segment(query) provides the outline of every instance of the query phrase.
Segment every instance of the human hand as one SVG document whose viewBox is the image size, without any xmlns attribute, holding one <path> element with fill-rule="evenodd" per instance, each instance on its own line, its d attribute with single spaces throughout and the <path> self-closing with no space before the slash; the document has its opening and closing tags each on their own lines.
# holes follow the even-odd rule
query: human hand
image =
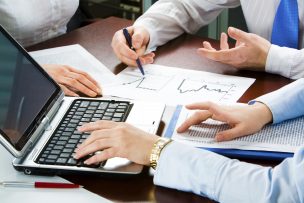
<svg viewBox="0 0 304 203">
<path fill-rule="evenodd" d="M 67 96 L 80 96 L 75 92 L 80 92 L 91 97 L 94 97 L 101 94 L 102 93 L 100 88 L 98 84 L 90 75 L 85 72 L 78 70 L 66 65 L 48 64 L 41 65 L 47 73 L 56 81 Z"/>
<path fill-rule="evenodd" d="M 117 31 L 114 35 L 112 40 L 112 44 L 111 44 L 114 52 L 119 59 L 124 63 L 130 66 L 136 67 L 137 65 L 135 60 L 139 58 L 142 64 L 142 65 L 149 64 L 153 63 L 155 54 L 152 52 L 148 54 L 144 55 L 146 49 L 149 42 L 150 36 L 148 32 L 145 28 L 141 27 L 134 27 L 132 26 L 127 28 L 128 32 L 129 32 L 131 37 L 132 37 L 132 45 L 136 51 L 133 51 L 128 45 L 125 38 L 122 30 Z"/>
<path fill-rule="evenodd" d="M 191 110 L 200 110 L 195 113 L 182 124 L 177 130 L 178 134 L 179 133 L 185 132 L 190 126 L 194 125 L 199 124 L 209 118 L 227 123 L 231 128 L 227 130 L 217 133 L 215 137 L 216 141 L 225 141 L 251 134 L 252 134 L 258 131 L 266 124 L 272 121 L 272 114 L 268 107 L 264 104 L 257 102 L 254 103 L 256 104 L 250 105 L 220 106 L 220 105 L 210 102 L 204 102 L 187 105 L 186 107 Z"/>
<path fill-rule="evenodd" d="M 259 70 L 264 70 L 266 63 L 268 53 L 271 46 L 271 43 L 265 39 L 255 34 L 245 32 L 241 30 L 234 28 L 230 27 L 228 30 L 228 36 L 236 40 L 235 47 L 229 49 L 228 41 L 228 37 L 226 33 L 222 33 L 220 43 L 220 49 L 222 50 L 217 50 L 213 48 L 209 42 L 203 42 L 203 48 L 198 48 L 198 53 L 202 56 L 209 58 L 209 59 L 233 66 L 237 68 L 246 68 L 250 67 Z"/>
<path fill-rule="evenodd" d="M 91 134 L 75 151 L 75 158 L 78 159 L 89 154 L 102 150 L 102 152 L 94 155 L 85 161 L 84 163 L 89 165 L 99 163 L 110 158 L 117 157 L 126 158 L 136 163 L 144 165 L 149 165 L 150 155 L 154 144 L 157 140 L 158 136 L 151 134 L 145 132 L 126 123 L 120 122 L 104 121 L 100 120 L 92 123 L 85 124 L 78 129 L 81 132 L 91 132 Z"/>
</svg>

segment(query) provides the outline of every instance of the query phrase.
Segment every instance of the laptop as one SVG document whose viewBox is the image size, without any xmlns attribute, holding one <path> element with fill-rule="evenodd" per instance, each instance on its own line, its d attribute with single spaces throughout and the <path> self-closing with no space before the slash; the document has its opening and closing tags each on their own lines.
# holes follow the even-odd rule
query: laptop
<svg viewBox="0 0 304 203">
<path fill-rule="evenodd" d="M 154 103 L 107 98 L 79 98 L 65 97 L 63 92 L 58 85 L 22 47 L 0 26 L 0 142 L 15 158 L 12 164 L 16 170 L 22 171 L 26 174 L 54 175 L 75 172 L 91 173 L 96 174 L 139 174 L 142 170 L 142 166 L 131 162 L 123 158 L 115 158 L 109 159 L 100 164 L 89 166 L 84 164 L 84 159 L 80 160 L 73 159 L 74 149 L 88 137 L 90 133 L 81 133 L 77 131 L 77 127 L 89 122 L 100 120 L 111 120 L 117 122 L 126 122 L 151 133 L 156 133 L 161 120 L 165 105 L 160 103 Z"/>
</svg>

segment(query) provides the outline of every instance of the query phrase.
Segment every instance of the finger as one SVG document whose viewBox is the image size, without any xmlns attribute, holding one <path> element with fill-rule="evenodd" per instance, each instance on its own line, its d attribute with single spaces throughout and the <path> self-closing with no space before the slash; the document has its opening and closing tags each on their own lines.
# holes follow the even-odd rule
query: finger
<svg viewBox="0 0 304 203">
<path fill-rule="evenodd" d="M 203 46 L 205 49 L 212 50 L 217 50 L 215 49 L 214 49 L 210 43 L 206 41 L 203 42 Z"/>
<path fill-rule="evenodd" d="M 136 60 L 131 59 L 124 56 L 121 56 L 120 59 L 122 62 L 131 67 L 136 67 L 137 65 Z"/>
<path fill-rule="evenodd" d="M 89 144 L 84 147 L 76 149 L 75 151 L 76 153 L 74 158 L 77 159 L 81 158 L 82 157 L 98 151 L 103 150 L 112 146 L 111 139 L 109 139 L 103 138 L 105 139 L 100 139 L 93 142 Z"/>
<path fill-rule="evenodd" d="M 119 52 L 121 56 L 125 56 L 127 58 L 135 60 L 137 59 L 139 55 L 126 44 L 121 44 L 120 47 L 120 52 Z"/>
<path fill-rule="evenodd" d="M 230 125 L 234 126 L 241 122 L 238 120 L 238 116 L 235 116 L 234 111 L 234 109 L 230 107 L 225 106 L 221 106 L 215 103 L 210 106 L 209 111 L 212 115 L 211 117 L 214 121 L 215 120 L 227 123 Z"/>
<path fill-rule="evenodd" d="M 210 106 L 211 106 L 215 103 L 211 102 L 207 101 L 209 102 L 200 102 L 186 105 L 186 108 L 190 110 L 209 110 Z"/>
<path fill-rule="evenodd" d="M 236 41 L 235 47 L 237 47 L 245 44 L 243 43 L 245 42 L 238 41 Z"/>
<path fill-rule="evenodd" d="M 100 163 L 101 162 L 107 160 L 111 158 L 114 158 L 116 153 L 115 152 L 113 148 L 109 148 L 104 150 L 100 153 L 96 154 L 85 161 L 84 163 L 88 165 Z"/>
<path fill-rule="evenodd" d="M 72 91 L 68 88 L 63 85 L 59 84 L 59 85 L 65 94 L 66 96 L 70 96 L 79 97 L 79 95 Z"/>
<path fill-rule="evenodd" d="M 83 132 L 89 132 L 98 130 L 107 129 L 113 128 L 119 125 L 119 123 L 111 121 L 101 120 L 98 121 L 89 123 L 87 123 L 83 125 L 78 128 L 78 131 Z"/>
<path fill-rule="evenodd" d="M 238 47 L 234 48 L 225 50 L 216 51 L 212 50 L 208 50 L 203 48 L 198 49 L 198 53 L 203 56 L 215 61 L 217 61 L 229 64 L 233 63 L 235 59 L 235 56 L 239 56 L 236 54 L 240 54 L 238 52 L 240 51 L 240 47 Z"/>
<path fill-rule="evenodd" d="M 105 129 L 101 130 L 97 130 L 92 132 L 91 134 L 82 144 L 78 145 L 76 151 L 79 151 L 91 144 L 99 140 L 105 139 L 110 137 L 113 136 L 113 130 Z"/>
<path fill-rule="evenodd" d="M 221 50 L 225 50 L 229 49 L 228 41 L 228 37 L 226 33 L 222 33 L 221 36 L 220 42 L 220 46 Z"/>
<path fill-rule="evenodd" d="M 251 42 L 250 33 L 245 32 L 239 29 L 231 27 L 229 27 L 228 30 L 228 35 L 232 38 L 238 41 L 246 42 L 247 43 Z"/>
<path fill-rule="evenodd" d="M 113 49 L 118 59 L 127 65 L 132 67 L 132 65 L 133 67 L 135 63 L 136 65 L 135 59 L 131 59 L 120 54 L 120 52 L 115 49 Z"/>
<path fill-rule="evenodd" d="M 142 64 L 142 65 L 149 64 L 153 63 L 154 62 L 154 58 L 153 57 L 149 57 L 145 56 L 143 57 L 141 57 L 139 58 Z"/>
<path fill-rule="evenodd" d="M 87 88 L 82 91 L 81 90 L 82 89 L 78 89 L 83 93 L 85 94 L 88 92 L 83 92 L 83 91 L 87 91 L 86 89 L 90 89 L 92 91 L 97 94 L 100 94 L 101 91 L 99 87 L 92 82 L 87 76 L 82 74 L 71 72 L 70 71 L 69 77 L 73 77 L 72 78 L 77 80 L 78 81 L 86 87 L 87 87 Z"/>
<path fill-rule="evenodd" d="M 214 120 L 216 120 L 229 123 L 236 123 L 235 119 L 230 116 L 230 112 L 223 106 L 219 106 L 218 104 L 211 102 L 202 102 L 200 103 L 196 103 L 188 105 L 186 107 L 191 110 L 198 109 L 202 110 L 206 110 L 210 113 L 210 117 Z"/>
<path fill-rule="evenodd" d="M 112 40 L 112 41 L 111 45 L 117 57 L 118 57 L 120 60 L 122 55 L 126 57 L 131 59 L 136 60 L 138 57 L 135 51 L 132 50 L 128 45 L 122 30 L 120 30 L 116 32 Z M 128 32 L 131 33 L 133 32 L 131 28 L 126 28 L 130 31 Z"/>
<path fill-rule="evenodd" d="M 84 76 L 91 82 L 96 86 L 99 87 L 98 82 L 93 78 L 86 72 L 79 70 L 69 66 L 64 66 L 67 68 L 71 71 L 82 75 Z"/>
<path fill-rule="evenodd" d="M 91 97 L 93 97 L 97 96 L 97 93 L 93 91 L 76 79 L 74 78 L 66 77 L 62 80 L 61 84 L 65 84 L 63 85 L 68 86 L 77 90 L 78 91 L 83 93 Z M 74 77 L 76 76 L 71 76 Z"/>
<path fill-rule="evenodd" d="M 227 130 L 217 133 L 215 139 L 219 142 L 231 140 L 236 138 L 239 137 L 246 135 L 246 133 L 244 129 L 241 125 L 236 125 L 236 126 L 228 130 Z"/>
<path fill-rule="evenodd" d="M 195 125 L 199 124 L 203 121 L 204 121 L 210 117 L 212 115 L 207 111 L 199 111 L 197 112 L 186 120 L 187 121 L 183 121 L 185 122 L 181 124 L 182 125 L 178 127 L 177 132 L 180 133 L 184 132 L 188 129 L 193 125 Z"/>
</svg>

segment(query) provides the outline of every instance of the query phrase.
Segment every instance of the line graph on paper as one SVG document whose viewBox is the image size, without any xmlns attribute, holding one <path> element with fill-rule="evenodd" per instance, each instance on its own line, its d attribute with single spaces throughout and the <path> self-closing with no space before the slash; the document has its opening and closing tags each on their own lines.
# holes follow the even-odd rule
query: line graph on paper
<svg viewBox="0 0 304 203">
<path fill-rule="evenodd" d="M 144 90 L 153 91 L 159 91 L 166 87 L 168 83 L 172 80 L 172 76 L 165 75 L 159 74 L 152 74 L 147 71 L 145 76 L 140 76 L 128 75 L 128 78 L 124 77 L 125 82 L 124 82 L 120 85 L 130 88 L 140 89 Z"/>
<path fill-rule="evenodd" d="M 131 68 L 127 68 L 117 75 L 117 80 L 120 82 L 108 89 L 109 95 L 132 99 L 152 101 L 175 105 L 178 104 L 187 104 L 195 102 L 207 101 L 222 102 L 236 102 L 254 81 L 254 79 L 223 75 L 200 71 L 189 70 L 185 70 L 177 68 L 158 65 L 145 65 L 145 76 L 142 76 L 138 69 Z"/>
<path fill-rule="evenodd" d="M 184 95 L 186 96 L 187 94 L 192 96 L 196 95 L 197 96 L 203 96 L 207 98 L 218 98 L 215 100 L 220 101 L 225 100 L 229 96 L 235 92 L 236 85 L 232 83 L 227 83 L 215 81 L 209 81 L 202 79 L 203 80 L 198 80 L 186 79 L 184 78 L 179 84 L 176 90 L 179 94 Z M 215 99 L 210 99 L 213 100 Z"/>
</svg>

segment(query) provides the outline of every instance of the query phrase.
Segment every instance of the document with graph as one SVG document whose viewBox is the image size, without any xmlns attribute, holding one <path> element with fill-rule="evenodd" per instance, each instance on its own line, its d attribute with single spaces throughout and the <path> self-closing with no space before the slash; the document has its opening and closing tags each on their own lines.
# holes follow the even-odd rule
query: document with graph
<svg viewBox="0 0 304 203">
<path fill-rule="evenodd" d="M 189 130 L 184 133 L 177 133 L 176 130 L 184 121 L 192 115 L 194 111 L 187 110 L 185 107 L 182 107 L 178 116 L 176 116 L 176 122 L 172 126 L 172 133 L 171 138 L 178 141 L 191 145 L 198 147 L 214 148 L 235 149 L 265 151 L 288 152 L 294 153 L 299 147 L 304 145 L 304 138 L 303 134 L 304 130 L 304 117 L 300 117 L 295 119 L 286 121 L 279 124 L 265 126 L 262 130 L 254 134 L 229 141 L 221 142 L 216 142 L 214 138 L 216 133 L 230 128 L 227 124 L 210 119 L 198 125 L 191 126 Z"/>
<path fill-rule="evenodd" d="M 180 104 L 185 104 L 209 100 L 219 102 L 236 102 L 253 83 L 254 83 L 255 79 L 217 74 L 207 72 L 183 69 L 172 67 L 150 64 L 144 66 L 145 74 L 143 77 L 138 68 L 127 68 L 117 75 L 119 81 L 121 81 L 119 85 L 114 85 L 107 90 L 111 95 L 116 96 L 133 99 L 155 101 L 173 105 Z"/>
</svg>

